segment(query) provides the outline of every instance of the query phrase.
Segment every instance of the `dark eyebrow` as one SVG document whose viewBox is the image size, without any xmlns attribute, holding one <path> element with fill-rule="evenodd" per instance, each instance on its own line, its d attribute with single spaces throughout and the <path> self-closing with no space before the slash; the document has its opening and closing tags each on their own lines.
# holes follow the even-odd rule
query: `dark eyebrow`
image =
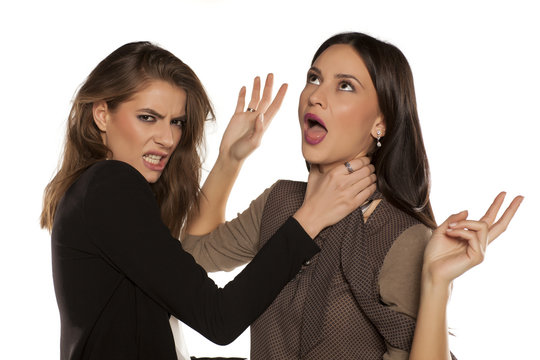
<svg viewBox="0 0 540 360">
<path fill-rule="evenodd" d="M 171 121 L 178 121 L 185 122 L 187 119 L 187 115 L 184 115 L 171 119 Z"/>
<path fill-rule="evenodd" d="M 322 74 L 320 70 L 316 67 L 312 66 L 308 71 L 308 73 L 310 72 L 314 72 L 321 77 L 322 77 Z"/>
<path fill-rule="evenodd" d="M 353 75 L 349 74 L 347 74 L 339 73 L 335 75 L 335 78 L 340 79 L 352 79 L 356 81 L 361 87 L 365 89 L 365 87 L 361 81 Z M 309 69 L 308 73 L 310 72 L 314 72 L 319 76 L 322 78 L 322 72 L 317 67 L 313 66 Z"/>
<path fill-rule="evenodd" d="M 154 116 L 158 118 L 159 119 L 164 119 L 165 117 L 154 110 L 150 108 L 142 108 L 144 109 L 140 109 L 137 111 L 144 112 L 149 113 L 149 114 Z M 175 118 L 171 119 L 171 121 L 186 121 L 187 117 L 186 115 L 182 115 Z"/>
<path fill-rule="evenodd" d="M 341 74 L 337 74 L 334 76 L 338 79 L 352 79 L 356 81 L 361 87 L 365 89 L 364 85 L 354 76 L 349 74 L 343 74 L 339 73 Z"/>
<path fill-rule="evenodd" d="M 142 109 L 137 110 L 141 112 L 146 112 L 160 119 L 162 119 L 165 117 L 154 110 L 150 108 L 144 108 Z"/>
</svg>

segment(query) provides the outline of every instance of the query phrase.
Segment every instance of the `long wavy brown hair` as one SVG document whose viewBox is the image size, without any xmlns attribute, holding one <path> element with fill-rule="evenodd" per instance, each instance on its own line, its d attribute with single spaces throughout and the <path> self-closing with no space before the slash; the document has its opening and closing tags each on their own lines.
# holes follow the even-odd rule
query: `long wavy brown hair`
<svg viewBox="0 0 540 360">
<path fill-rule="evenodd" d="M 385 136 L 380 140 L 382 147 L 375 151 L 372 157 L 372 162 L 376 170 L 378 188 L 390 203 L 414 217 L 432 229 L 437 226 L 430 202 L 430 177 L 429 166 L 419 121 L 412 71 L 405 56 L 396 46 L 376 39 L 366 34 L 355 32 L 336 34 L 325 41 L 316 52 L 313 58 L 312 63 L 329 47 L 336 44 L 343 44 L 350 45 L 362 58 L 367 68 L 376 90 L 380 110 L 383 115 L 386 126 Z"/>
<path fill-rule="evenodd" d="M 52 180 L 45 188 L 43 209 L 41 216 L 41 226 L 51 231 L 58 203 L 68 189 L 88 167 L 97 162 L 105 159 L 112 153 L 104 144 L 99 130 L 93 120 L 92 108 L 95 102 L 106 101 L 109 109 L 113 110 L 147 85 L 151 80 L 163 80 L 184 90 L 187 94 L 186 107 L 187 120 L 182 130 L 182 136 L 178 145 L 158 181 L 151 185 L 161 210 L 162 219 L 170 230 L 172 235 L 178 237 L 189 210 L 196 205 L 200 190 L 201 153 L 205 120 L 214 119 L 214 113 L 208 97 L 199 79 L 187 65 L 167 50 L 148 42 L 134 42 L 123 45 L 100 62 L 87 78 L 76 94 L 69 116 L 62 160 L 60 168 Z"/>
</svg>

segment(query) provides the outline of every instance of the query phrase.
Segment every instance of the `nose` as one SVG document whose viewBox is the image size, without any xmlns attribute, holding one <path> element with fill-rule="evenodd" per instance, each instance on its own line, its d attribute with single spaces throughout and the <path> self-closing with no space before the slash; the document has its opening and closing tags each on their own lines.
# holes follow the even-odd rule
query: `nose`
<svg viewBox="0 0 540 360">
<path fill-rule="evenodd" d="M 327 104 L 327 98 L 326 96 L 324 86 L 321 85 L 313 87 L 311 93 L 308 94 L 308 104 L 311 106 L 315 106 L 317 105 L 324 109 L 326 108 Z"/>
<path fill-rule="evenodd" d="M 174 145 L 174 139 L 173 126 L 171 126 L 170 121 L 166 119 L 161 119 L 163 120 L 157 122 L 153 138 L 156 143 L 168 149 Z"/>
</svg>

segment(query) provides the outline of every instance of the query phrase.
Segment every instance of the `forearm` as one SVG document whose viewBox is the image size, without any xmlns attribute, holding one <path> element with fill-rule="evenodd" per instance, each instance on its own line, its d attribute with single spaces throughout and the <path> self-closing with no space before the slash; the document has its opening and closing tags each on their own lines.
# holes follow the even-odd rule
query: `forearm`
<svg viewBox="0 0 540 360">
<path fill-rule="evenodd" d="M 432 281 L 427 275 L 423 274 L 420 301 L 414 337 L 409 360 L 414 360 L 451 359 L 448 341 L 448 331 L 446 311 L 451 289 L 451 285 Z"/>
<path fill-rule="evenodd" d="M 237 161 L 226 158 L 220 154 L 206 180 L 201 190 L 201 195 L 198 209 L 193 208 L 188 217 L 188 222 L 186 228 L 186 233 L 194 235 L 201 235 L 206 234 L 214 230 L 217 226 L 225 221 L 225 212 L 228 198 L 242 166 L 242 161 Z"/>
</svg>

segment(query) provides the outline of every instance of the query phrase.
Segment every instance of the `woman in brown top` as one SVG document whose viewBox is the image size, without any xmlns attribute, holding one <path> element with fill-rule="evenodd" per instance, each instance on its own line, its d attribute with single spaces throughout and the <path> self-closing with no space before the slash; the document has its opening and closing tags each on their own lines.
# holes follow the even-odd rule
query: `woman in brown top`
<svg viewBox="0 0 540 360">
<path fill-rule="evenodd" d="M 352 172 L 350 160 L 363 156 L 370 156 L 377 173 L 377 190 L 366 203 L 340 222 L 323 230 L 315 239 L 321 250 L 281 292 L 271 305 L 252 326 L 251 359 L 449 359 L 451 355 L 447 341 L 446 307 L 453 279 L 481 261 L 487 244 L 504 231 L 523 198 L 517 197 L 499 221 L 494 222 L 505 195 L 498 196 L 484 217 L 478 221 L 468 220 L 466 211 L 453 215 L 437 228 L 429 199 L 429 170 L 418 118 L 411 70 L 404 56 L 396 47 L 360 33 L 345 33 L 329 38 L 315 54 L 299 104 L 299 117 L 302 134 L 302 152 L 310 169 L 309 182 L 316 183 L 320 175 L 343 167 Z M 183 245 L 207 271 L 229 270 L 250 260 L 284 221 L 302 205 L 306 190 L 304 182 L 279 181 L 252 203 L 249 209 L 230 222 L 222 224 L 209 234 L 218 224 L 208 222 L 209 216 L 196 218 L 191 222 Z M 225 204 L 210 196 L 201 205 L 201 214 L 223 208 Z M 204 192 L 231 184 L 205 185 Z"/>
</svg>

